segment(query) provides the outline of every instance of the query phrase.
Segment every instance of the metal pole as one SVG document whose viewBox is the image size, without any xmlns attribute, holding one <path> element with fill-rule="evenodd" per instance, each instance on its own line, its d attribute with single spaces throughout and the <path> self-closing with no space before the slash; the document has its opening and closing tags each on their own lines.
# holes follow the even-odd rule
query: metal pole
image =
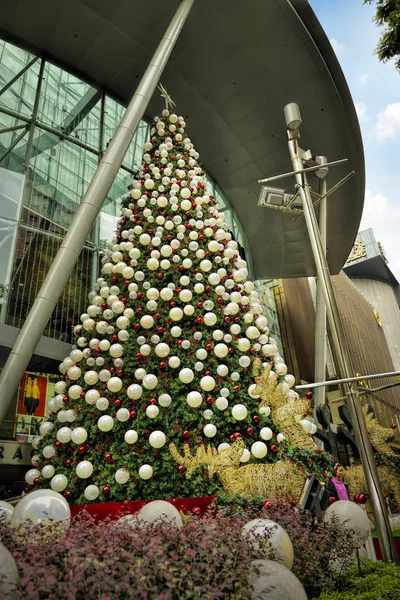
<svg viewBox="0 0 400 600">
<path fill-rule="evenodd" d="M 334 293 L 329 271 L 313 206 L 309 187 L 303 174 L 299 173 L 294 177 L 299 187 L 306 224 L 313 254 L 325 301 L 328 321 L 332 337 L 333 349 L 337 362 L 339 373 L 342 377 L 347 378 L 351 377 L 351 371 L 349 354 L 345 341 L 344 333 Z M 388 517 L 386 504 L 383 496 L 371 445 L 363 414 L 358 392 L 350 383 L 345 383 L 347 401 L 361 458 L 369 495 L 373 510 L 382 550 L 383 559 L 387 562 L 398 562 L 397 552 L 394 543 Z M 288 131 L 289 139 L 288 145 L 294 171 L 302 171 L 303 163 L 299 152 L 298 139 L 298 131 Z"/>
<path fill-rule="evenodd" d="M 32 119 L 30 124 L 29 133 L 27 144 L 24 167 L 25 167 L 25 174 L 29 168 L 29 164 L 32 150 L 35 128 L 40 100 L 41 90 L 42 86 L 45 63 L 44 58 L 41 61 L 38 77 L 38 85 L 36 91 L 35 99 L 32 114 Z"/>
<path fill-rule="evenodd" d="M 1 156 L 0 159 L 0 163 L 7 157 L 27 133 L 27 132 L 26 128 L 20 135 L 16 137 L 12 143 L 5 151 Z"/>
<path fill-rule="evenodd" d="M 8 82 L 3 87 L 0 91 L 0 95 L 1 95 L 8 89 L 13 85 L 13 83 L 17 81 L 33 64 L 39 60 L 39 57 L 34 57 L 33 59 L 24 66 L 22 70 L 21 70 Z"/>
<path fill-rule="evenodd" d="M 314 382 L 323 382 L 326 378 L 326 339 L 327 335 L 326 326 L 326 310 L 323 293 L 322 284 L 319 277 L 316 277 L 316 292 L 315 315 L 315 351 Z M 319 226 L 324 254 L 326 257 L 326 227 L 327 223 L 326 202 L 326 197 L 320 202 L 319 217 Z M 316 389 L 314 396 L 314 407 L 313 412 L 314 420 L 318 422 L 317 411 L 318 406 L 325 404 L 325 387 L 320 387 Z M 326 177 L 319 180 L 319 192 L 321 196 L 325 196 L 327 189 Z"/>
<path fill-rule="evenodd" d="M 140 82 L 112 139 L 98 167 L 65 238 L 53 262 L 29 314 L 8 358 L 0 377 L 0 422 L 4 417 L 8 406 L 14 397 L 20 380 L 32 356 L 55 306 L 66 285 L 88 235 L 116 176 L 142 117 L 152 96 L 193 4 L 194 0 L 183 0 L 172 19 Z"/>
<path fill-rule="evenodd" d="M 396 371 L 394 372 L 380 373 L 376 374 L 366 375 L 359 375 L 352 377 L 337 379 L 310 384 L 304 384 L 295 386 L 296 389 L 302 389 L 317 388 L 323 386 L 335 386 L 339 384 L 353 382 L 391 377 L 398 376 L 400 375 L 400 371 Z"/>
</svg>

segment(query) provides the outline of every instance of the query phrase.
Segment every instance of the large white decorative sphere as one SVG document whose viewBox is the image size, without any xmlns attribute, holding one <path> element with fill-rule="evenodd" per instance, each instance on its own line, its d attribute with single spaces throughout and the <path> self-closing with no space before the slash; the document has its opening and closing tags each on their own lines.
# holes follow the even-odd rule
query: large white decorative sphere
<svg viewBox="0 0 400 600">
<path fill-rule="evenodd" d="M 159 408 L 155 405 L 148 405 L 146 409 L 146 414 L 148 417 L 153 419 L 157 417 L 159 413 Z"/>
<path fill-rule="evenodd" d="M 311 428 L 312 423 L 309 420 L 305 419 L 301 419 L 299 423 L 302 427 L 306 433 L 311 433 L 312 426 Z"/>
<path fill-rule="evenodd" d="M 248 389 L 248 393 L 250 397 L 256 399 L 260 398 L 260 395 L 256 393 L 255 392 L 257 386 L 255 385 L 257 384 L 251 384 Z"/>
<path fill-rule="evenodd" d="M 88 435 L 86 429 L 82 427 L 78 427 L 71 431 L 71 439 L 73 443 L 78 444 L 83 444 L 86 440 Z"/>
<path fill-rule="evenodd" d="M 130 415 L 130 413 L 128 409 L 126 408 L 121 408 L 117 410 L 116 416 L 118 421 L 123 422 L 127 421 L 129 419 Z"/>
<path fill-rule="evenodd" d="M 285 381 L 291 389 L 295 383 L 295 377 L 293 375 L 289 374 L 284 377 Z"/>
<path fill-rule="evenodd" d="M 117 483 L 122 484 L 127 483 L 130 477 L 129 472 L 127 469 L 121 468 L 116 471 L 115 476 L 114 476 Z"/>
<path fill-rule="evenodd" d="M 107 415 L 103 415 L 98 419 L 97 424 L 98 428 L 103 432 L 107 432 L 111 430 L 113 428 L 114 424 L 114 420 L 111 416 Z"/>
<path fill-rule="evenodd" d="M 102 411 L 106 410 L 109 406 L 109 402 L 108 399 L 104 398 L 99 398 L 96 402 L 96 407 L 97 409 Z"/>
<path fill-rule="evenodd" d="M 259 442 L 254 442 L 251 447 L 251 452 L 255 458 L 256 458 L 260 459 L 265 457 L 268 451 L 267 445 L 263 442 L 257 441 Z"/>
<path fill-rule="evenodd" d="M 110 355 L 114 358 L 117 358 L 123 355 L 123 346 L 120 344 L 112 344 L 109 350 Z"/>
<path fill-rule="evenodd" d="M 275 364 L 274 369 L 277 375 L 286 375 L 287 373 L 287 367 L 284 363 L 280 363 L 276 365 Z"/>
<path fill-rule="evenodd" d="M 78 463 L 76 467 L 76 472 L 77 476 L 83 479 L 85 479 L 91 476 L 93 472 L 93 466 L 91 462 L 86 460 Z"/>
<path fill-rule="evenodd" d="M 57 440 L 63 443 L 66 443 L 70 441 L 72 432 L 70 428 L 68 427 L 63 427 L 58 430 L 57 435 Z"/>
<path fill-rule="evenodd" d="M 223 364 L 222 364 L 217 367 L 217 374 L 222 377 L 226 376 L 228 374 L 229 370 L 227 366 Z"/>
<path fill-rule="evenodd" d="M 215 313 L 210 312 L 206 312 L 203 319 L 204 320 L 204 324 L 208 326 L 212 326 L 216 324 L 217 320 L 217 315 L 216 317 Z"/>
<path fill-rule="evenodd" d="M 153 474 L 153 468 L 150 466 L 152 465 L 144 464 L 139 469 L 139 477 L 144 480 L 147 480 L 151 478 Z"/>
<path fill-rule="evenodd" d="M 122 385 L 122 380 L 118 377 L 112 377 L 108 380 L 107 385 L 107 387 L 109 391 L 115 393 L 121 390 L 123 383 Z"/>
<path fill-rule="evenodd" d="M 138 399 L 142 396 L 143 392 L 143 390 L 141 386 L 137 384 L 131 384 L 127 389 L 127 394 L 130 399 Z"/>
<path fill-rule="evenodd" d="M 273 434 L 272 430 L 268 427 L 263 427 L 260 431 L 260 437 L 264 440 L 269 440 L 272 438 Z"/>
<path fill-rule="evenodd" d="M 152 447 L 157 449 L 161 448 L 165 445 L 166 441 L 166 437 L 163 431 L 155 431 L 150 434 L 149 438 L 149 442 Z"/>
<path fill-rule="evenodd" d="M 85 401 L 90 405 L 94 405 L 99 398 L 100 398 L 100 394 L 97 390 L 93 389 L 89 390 L 88 390 L 85 395 Z"/>
<path fill-rule="evenodd" d="M 327 509 L 325 513 L 324 522 L 329 523 L 334 520 L 337 519 L 346 530 L 355 533 L 355 538 L 354 547 L 359 548 L 365 543 L 369 536 L 371 529 L 371 524 L 365 511 L 357 504 L 350 501 L 342 500 L 332 503 Z"/>
<path fill-rule="evenodd" d="M 138 519 L 150 523 L 158 521 L 164 521 L 179 528 L 182 527 L 182 519 L 178 510 L 169 502 L 157 500 L 148 503 L 138 512 Z"/>
<path fill-rule="evenodd" d="M 168 301 L 172 299 L 173 295 L 173 291 L 169 288 L 163 288 L 160 293 L 161 298 L 164 300 Z"/>
<path fill-rule="evenodd" d="M 244 463 L 249 461 L 251 457 L 251 455 L 250 451 L 246 448 L 245 448 L 242 453 L 242 454 L 239 461 Z"/>
<path fill-rule="evenodd" d="M 53 465 L 48 465 L 44 466 L 41 473 L 43 477 L 49 479 L 53 477 L 55 472 Z"/>
<path fill-rule="evenodd" d="M 140 325 L 145 329 L 149 329 L 153 327 L 154 323 L 154 320 L 152 316 L 150 315 L 145 315 L 141 318 L 140 323 Z"/>
<path fill-rule="evenodd" d="M 280 433 L 277 436 L 277 441 L 278 443 L 282 443 L 285 439 L 285 438 L 284 434 Z"/>
<path fill-rule="evenodd" d="M 69 521 L 71 517 L 70 509 L 66 499 L 54 489 L 45 489 L 37 490 L 28 494 L 21 499 L 15 507 L 13 513 L 11 521 L 11 526 L 16 527 L 30 520 L 33 524 L 45 523 L 65 522 L 66 529 L 69 525 Z"/>
<path fill-rule="evenodd" d="M 214 350 L 215 355 L 219 358 L 224 358 L 228 353 L 228 347 L 223 343 L 219 343 L 215 345 Z"/>
<path fill-rule="evenodd" d="M 153 374 L 148 374 L 143 377 L 142 383 L 143 381 L 143 386 L 148 390 L 152 390 L 156 388 L 158 383 L 158 381 L 157 377 Z"/>
<path fill-rule="evenodd" d="M 45 435 L 51 431 L 54 427 L 54 425 L 53 423 L 49 421 L 44 421 L 40 426 L 39 430 L 41 435 Z"/>
<path fill-rule="evenodd" d="M 215 404 L 218 409 L 222 411 L 223 410 L 225 410 L 228 406 L 228 400 L 224 397 L 221 396 L 216 399 Z"/>
<path fill-rule="evenodd" d="M 259 412 L 260 415 L 267 417 L 270 415 L 271 411 L 270 407 L 268 406 L 262 406 L 264 407 L 260 407 L 258 412 Z"/>
<path fill-rule="evenodd" d="M 232 417 L 236 420 L 242 420 L 246 418 L 248 412 L 246 407 L 242 404 L 237 404 L 232 407 L 231 411 Z"/>
<path fill-rule="evenodd" d="M 66 388 L 66 382 L 64 381 L 59 381 L 55 384 L 55 388 L 54 390 L 56 394 L 62 394 L 65 392 Z"/>
<path fill-rule="evenodd" d="M 169 346 L 165 343 L 160 343 L 156 345 L 155 350 L 157 356 L 162 357 L 162 358 L 167 356 L 168 355 L 170 350 Z"/>
<path fill-rule="evenodd" d="M 263 556 L 268 555 L 272 549 L 277 556 L 276 560 L 288 569 L 292 568 L 294 556 L 293 546 L 289 536 L 283 528 L 277 523 L 268 519 L 254 519 L 244 525 L 243 530 L 243 534 L 250 537 L 252 547 Z"/>
<path fill-rule="evenodd" d="M 179 378 L 181 382 L 186 384 L 190 383 L 193 379 L 194 378 L 194 374 L 192 370 L 188 368 L 183 368 L 179 373 Z"/>
<path fill-rule="evenodd" d="M 187 404 L 193 408 L 198 408 L 202 403 L 202 397 L 200 393 L 196 391 L 191 391 L 187 396 Z"/>
<path fill-rule="evenodd" d="M 214 378 L 210 376 L 205 376 L 201 379 L 200 384 L 202 389 L 206 391 L 211 391 L 215 388 L 216 383 Z"/>
<path fill-rule="evenodd" d="M 170 395 L 168 394 L 161 394 L 158 399 L 158 403 L 163 407 L 168 407 L 171 403 L 172 400 Z"/>
<path fill-rule="evenodd" d="M 127 430 L 124 437 L 126 443 L 130 444 L 134 444 L 137 440 L 138 439 L 138 435 L 136 431 L 134 430 Z"/>
<path fill-rule="evenodd" d="M 215 436 L 217 432 L 217 428 L 212 424 L 206 424 L 203 430 L 206 437 L 211 438 Z"/>
<path fill-rule="evenodd" d="M 169 313 L 169 316 L 172 321 L 178 321 L 182 319 L 183 317 L 183 312 L 179 307 L 175 307 L 171 309 Z"/>
<path fill-rule="evenodd" d="M 295 575 L 281 563 L 275 561 L 260 559 L 251 562 L 251 570 L 249 575 L 248 582 L 250 600 L 307 600 L 307 596 L 302 585 Z"/>
<path fill-rule="evenodd" d="M 42 451 L 44 457 L 49 459 L 53 457 L 55 455 L 56 451 L 53 445 L 48 445 L 44 447 Z"/>
<path fill-rule="evenodd" d="M 94 500 L 98 497 L 100 492 L 99 488 L 95 485 L 91 484 L 92 485 L 87 486 L 84 491 L 85 498 L 90 501 Z"/>
<path fill-rule="evenodd" d="M 276 345 L 272 344 L 266 344 L 262 346 L 262 353 L 266 356 L 272 356 L 278 353 L 278 349 Z"/>
<path fill-rule="evenodd" d="M 83 390 L 81 386 L 77 385 L 73 385 L 69 388 L 68 392 L 68 396 L 72 399 L 78 399 Z"/>
<path fill-rule="evenodd" d="M 0 523 L 4 523 L 12 521 L 11 520 L 12 514 L 14 510 L 14 506 L 9 503 L 5 501 L 0 500 Z M 0 590 L 1 592 L 1 588 L 0 586 Z"/>
<path fill-rule="evenodd" d="M 28 484 L 32 485 L 33 484 L 35 479 L 39 477 L 40 477 L 40 471 L 37 469 L 30 469 L 25 475 L 25 480 Z"/>
<path fill-rule="evenodd" d="M 59 492 L 63 491 L 67 486 L 68 485 L 68 481 L 67 477 L 63 474 L 58 474 L 52 477 L 50 484 L 53 491 Z"/>
</svg>

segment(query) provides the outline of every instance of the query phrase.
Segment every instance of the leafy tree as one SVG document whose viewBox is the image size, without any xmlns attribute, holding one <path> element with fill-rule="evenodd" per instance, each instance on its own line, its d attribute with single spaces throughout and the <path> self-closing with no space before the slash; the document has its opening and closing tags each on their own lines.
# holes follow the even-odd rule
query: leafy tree
<svg viewBox="0 0 400 600">
<path fill-rule="evenodd" d="M 376 53 L 380 61 L 385 62 L 393 58 L 396 59 L 395 64 L 397 70 L 400 70 L 400 0 L 364 0 L 365 4 L 369 4 L 376 3 L 377 7 L 375 18 L 376 23 L 380 26 L 385 26 L 386 28 L 382 34 L 376 49 Z"/>
</svg>

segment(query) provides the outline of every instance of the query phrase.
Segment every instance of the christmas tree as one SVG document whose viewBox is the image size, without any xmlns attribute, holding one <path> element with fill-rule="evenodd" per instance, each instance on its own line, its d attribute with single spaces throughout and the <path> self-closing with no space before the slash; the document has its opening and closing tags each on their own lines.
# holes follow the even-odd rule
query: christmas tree
<svg viewBox="0 0 400 600">
<path fill-rule="evenodd" d="M 71 503 L 206 496 L 215 494 L 220 485 L 212 473 L 222 467 L 231 469 L 226 485 L 230 491 L 263 492 L 267 495 L 296 497 L 305 477 L 305 469 L 326 475 L 331 457 L 315 448 L 311 435 L 316 427 L 306 419 L 309 402 L 292 389 L 296 379 L 289 374 L 269 331 L 254 284 L 249 280 L 246 263 L 208 188 L 199 156 L 186 132 L 184 119 L 166 110 L 155 121 L 137 176 L 133 179 L 130 193 L 123 201 L 116 236 L 109 246 L 95 290 L 89 293 L 90 305 L 74 330 L 75 346 L 59 368 L 65 377 L 55 385 L 56 395 L 49 403 L 50 418 L 41 427 L 41 437 L 33 441 L 38 453 L 26 478 L 30 490 L 49 487 L 64 494 Z M 264 480 L 261 486 L 241 485 L 245 481 Z M 245 475 L 238 475 L 240 465 L 248 465 Z"/>
</svg>

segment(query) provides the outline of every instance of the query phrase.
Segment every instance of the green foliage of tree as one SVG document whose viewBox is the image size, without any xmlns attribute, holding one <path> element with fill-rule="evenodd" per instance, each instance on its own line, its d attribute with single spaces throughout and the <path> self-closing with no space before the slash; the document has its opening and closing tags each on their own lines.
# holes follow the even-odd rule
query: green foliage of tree
<svg viewBox="0 0 400 600">
<path fill-rule="evenodd" d="M 400 0 L 364 0 L 364 4 L 371 4 L 375 3 L 377 5 L 376 14 L 374 19 L 377 24 L 386 28 L 382 34 L 376 49 L 376 53 L 380 61 L 385 62 L 391 59 L 395 59 L 395 63 L 396 69 L 400 71 Z"/>
</svg>

